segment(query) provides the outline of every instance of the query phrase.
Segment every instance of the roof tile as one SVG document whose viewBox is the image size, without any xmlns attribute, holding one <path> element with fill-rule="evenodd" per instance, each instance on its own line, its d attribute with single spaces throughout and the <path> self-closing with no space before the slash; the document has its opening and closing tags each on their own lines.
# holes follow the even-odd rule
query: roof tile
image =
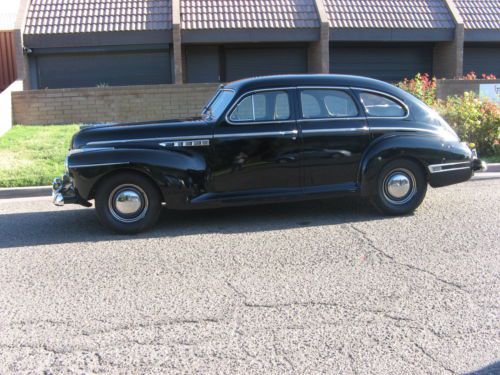
<svg viewBox="0 0 500 375">
<path fill-rule="evenodd" d="M 409 28 L 413 29 L 430 28 L 454 28 L 454 23 L 451 15 L 443 0 L 323 0 L 329 19 L 330 27 L 335 28 Z"/>
<path fill-rule="evenodd" d="M 172 25 L 171 20 L 171 0 L 32 0 L 27 13 L 25 34 L 50 34 L 118 31 L 145 31 L 170 29 Z"/>
<path fill-rule="evenodd" d="M 457 8 L 463 19 L 465 29 L 500 29 L 500 0 L 454 0 Z"/>
<path fill-rule="evenodd" d="M 282 29 L 295 28 L 319 28 L 319 21 L 315 6 L 314 0 L 222 0 L 181 0 L 181 20 L 183 29 L 233 29 L 266 28 Z"/>
</svg>

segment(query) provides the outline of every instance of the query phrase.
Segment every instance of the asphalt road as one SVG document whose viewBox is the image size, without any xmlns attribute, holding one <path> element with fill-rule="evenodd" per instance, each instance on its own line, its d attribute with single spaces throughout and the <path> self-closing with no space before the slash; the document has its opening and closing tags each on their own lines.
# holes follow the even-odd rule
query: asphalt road
<svg viewBox="0 0 500 375">
<path fill-rule="evenodd" d="M 93 210 L 69 206 L 59 209 L 52 206 L 48 198 L 0 200 L 0 374 L 44 373 L 219 374 L 395 374 L 500 373 L 500 174 L 484 175 L 467 183 L 429 191 L 423 206 L 412 216 L 395 218 L 382 217 L 367 204 L 348 199 L 194 212 L 165 212 L 158 227 L 150 233 L 133 237 L 109 234 L 99 225 Z"/>
</svg>

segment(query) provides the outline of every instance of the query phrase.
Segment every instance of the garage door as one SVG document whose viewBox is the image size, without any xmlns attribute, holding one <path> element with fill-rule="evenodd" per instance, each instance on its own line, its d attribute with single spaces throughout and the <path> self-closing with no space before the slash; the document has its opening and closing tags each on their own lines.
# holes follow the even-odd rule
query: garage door
<svg viewBox="0 0 500 375">
<path fill-rule="evenodd" d="M 399 81 L 406 77 L 412 77 L 418 73 L 428 73 L 432 75 L 433 48 L 433 44 L 413 44 L 409 43 L 401 44 L 382 43 L 360 44 L 352 44 L 334 43 L 330 50 L 330 72 L 340 74 L 349 74 L 366 76 L 390 82 L 395 81 Z"/>
<path fill-rule="evenodd" d="M 466 74 L 472 71 L 474 72 L 479 76 L 483 74 L 493 74 L 498 77 L 500 74 L 500 44 L 480 44 L 474 45 L 466 44 L 464 48 L 464 73 Z"/>
<path fill-rule="evenodd" d="M 245 78 L 265 75 L 282 74 L 307 73 L 307 52 L 306 48 L 226 48 L 225 53 L 226 81 L 230 81 Z"/>
<path fill-rule="evenodd" d="M 60 54 L 40 55 L 36 56 L 38 88 L 61 88 L 84 87 L 94 87 L 99 85 L 120 86 L 127 85 L 160 84 L 171 83 L 171 77 L 170 56 L 168 51 L 156 51 L 148 52 L 142 51 L 137 52 L 95 53 Z"/>
</svg>

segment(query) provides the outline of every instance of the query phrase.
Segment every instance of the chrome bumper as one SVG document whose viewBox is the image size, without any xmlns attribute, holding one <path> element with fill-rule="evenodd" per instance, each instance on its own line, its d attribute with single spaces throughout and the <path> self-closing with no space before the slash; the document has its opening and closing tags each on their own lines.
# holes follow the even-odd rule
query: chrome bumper
<svg viewBox="0 0 500 375">
<path fill-rule="evenodd" d="M 61 177 L 58 177 L 53 180 L 52 191 L 52 196 L 53 204 L 57 206 L 63 206 L 66 204 L 80 204 L 87 207 L 91 207 L 91 204 L 79 196 L 74 187 L 73 181 L 69 175 L 66 174 Z"/>
</svg>

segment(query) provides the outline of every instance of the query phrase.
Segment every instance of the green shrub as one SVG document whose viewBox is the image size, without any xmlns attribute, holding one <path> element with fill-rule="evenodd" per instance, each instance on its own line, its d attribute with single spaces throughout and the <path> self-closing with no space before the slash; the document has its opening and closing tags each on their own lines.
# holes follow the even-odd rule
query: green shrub
<svg viewBox="0 0 500 375">
<path fill-rule="evenodd" d="M 396 85 L 415 96 L 431 107 L 438 111 L 443 117 L 454 129 L 463 141 L 475 143 L 479 152 L 486 155 L 490 155 L 496 152 L 498 153 L 500 148 L 498 144 L 500 137 L 500 110 L 497 105 L 485 99 L 481 99 L 471 92 L 460 96 L 450 97 L 445 100 L 438 100 L 436 94 L 436 80 L 427 74 L 417 74 L 413 79 L 405 79 Z M 477 79 L 476 73 L 471 72 L 460 79 L 469 80 Z M 496 78 L 495 76 L 483 74 L 481 78 L 487 80 Z"/>
<path fill-rule="evenodd" d="M 406 91 L 410 93 L 418 98 L 428 105 L 433 106 L 436 101 L 436 79 L 434 78 L 430 79 L 430 75 L 426 73 L 422 74 L 418 73 L 414 78 L 410 79 L 406 78 L 401 82 L 397 86 Z"/>
<path fill-rule="evenodd" d="M 480 98 L 472 92 L 467 92 L 462 96 L 449 97 L 446 101 L 436 101 L 435 108 L 454 129 L 462 140 L 475 143 L 479 152 L 487 155 L 494 153 L 494 145 L 500 137 L 500 110 L 497 105 L 487 100 Z"/>
</svg>

